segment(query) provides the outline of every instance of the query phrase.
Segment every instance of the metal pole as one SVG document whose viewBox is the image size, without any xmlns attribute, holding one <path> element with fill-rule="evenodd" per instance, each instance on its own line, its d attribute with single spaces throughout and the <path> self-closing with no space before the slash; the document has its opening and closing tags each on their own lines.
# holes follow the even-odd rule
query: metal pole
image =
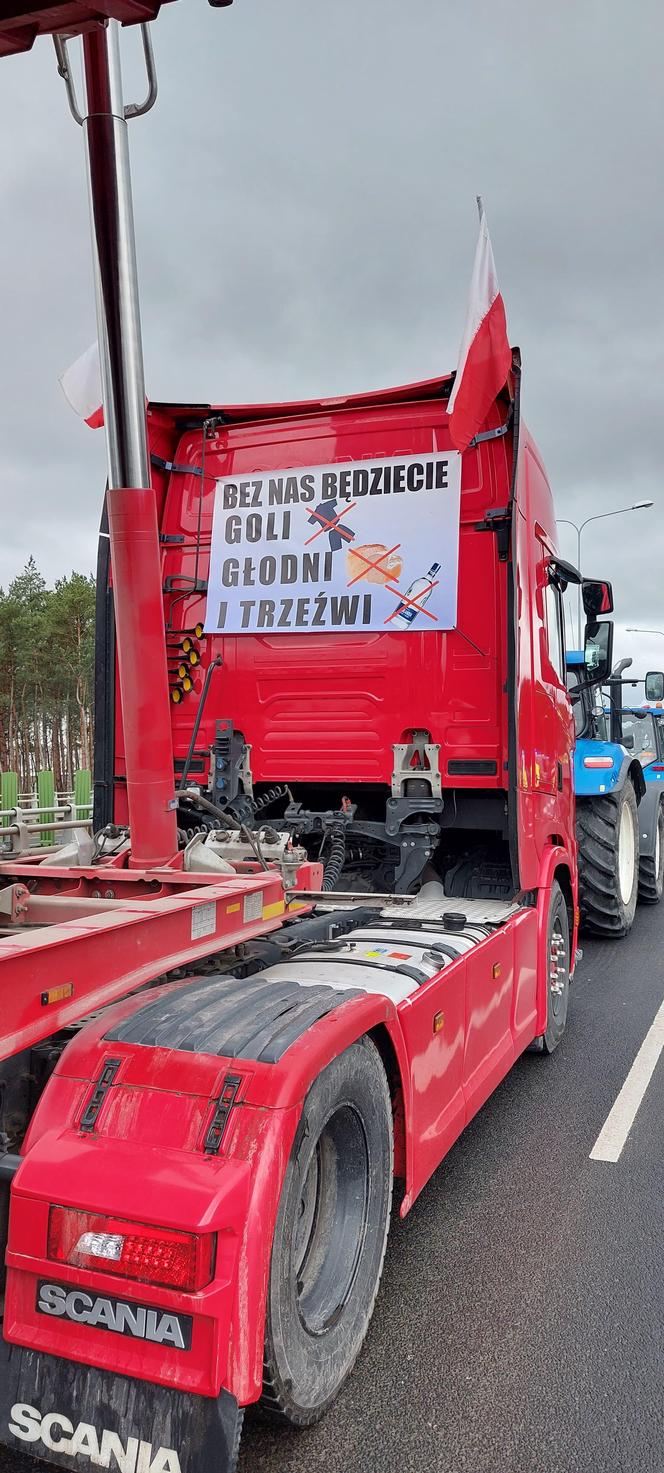
<svg viewBox="0 0 664 1473">
<path fill-rule="evenodd" d="M 109 471 L 108 512 L 122 714 L 132 866 L 147 869 L 167 864 L 177 851 L 172 740 L 166 657 L 161 565 L 155 496 L 151 487 L 127 127 L 123 100 L 119 48 L 119 26 L 113 21 L 82 36 L 86 104 L 84 121 L 95 276 L 101 373 Z"/>
<path fill-rule="evenodd" d="M 124 113 L 118 23 L 112 20 L 107 26 L 85 34 L 82 39 L 87 114 L 84 121 L 96 288 L 98 331 L 110 488 L 151 486 L 146 426 L 145 395 L 127 124 Z"/>
</svg>

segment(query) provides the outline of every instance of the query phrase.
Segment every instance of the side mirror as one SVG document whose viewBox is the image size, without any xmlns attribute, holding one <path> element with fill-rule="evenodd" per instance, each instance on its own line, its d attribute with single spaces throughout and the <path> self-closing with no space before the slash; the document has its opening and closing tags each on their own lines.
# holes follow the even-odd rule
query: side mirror
<svg viewBox="0 0 664 1473">
<path fill-rule="evenodd" d="M 608 679 L 612 666 L 613 644 L 613 624 L 610 620 L 602 622 L 589 622 L 586 627 L 584 654 L 584 661 L 588 677 L 594 684 L 604 684 Z"/>
<path fill-rule="evenodd" d="M 607 581 L 582 579 L 582 595 L 584 611 L 589 619 L 596 619 L 601 615 L 613 613 L 614 606 L 613 602 L 612 585 Z"/>
<path fill-rule="evenodd" d="M 651 671 L 646 674 L 645 681 L 645 697 L 648 702 L 660 701 L 664 699 L 664 672 Z"/>
</svg>

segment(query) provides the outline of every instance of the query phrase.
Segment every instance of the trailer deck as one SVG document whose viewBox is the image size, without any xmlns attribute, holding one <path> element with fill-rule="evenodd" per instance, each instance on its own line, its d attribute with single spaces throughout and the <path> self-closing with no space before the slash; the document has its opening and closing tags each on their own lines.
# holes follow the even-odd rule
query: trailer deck
<svg viewBox="0 0 664 1473">
<path fill-rule="evenodd" d="M 150 871 L 110 868 L 77 870 L 27 863 L 0 866 L 0 1060 L 25 1049 L 173 969 L 185 967 L 216 950 L 226 949 L 278 928 L 286 915 L 306 909 L 307 902 L 285 893 L 281 874 L 274 869 L 210 877 L 168 869 Z M 308 887 L 314 884 L 320 866 L 302 865 L 301 882 Z"/>
</svg>

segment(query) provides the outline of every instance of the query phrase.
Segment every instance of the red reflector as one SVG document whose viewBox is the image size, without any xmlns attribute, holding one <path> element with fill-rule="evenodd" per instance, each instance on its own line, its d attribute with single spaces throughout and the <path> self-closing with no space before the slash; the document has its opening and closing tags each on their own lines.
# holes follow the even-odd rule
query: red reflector
<svg viewBox="0 0 664 1473">
<path fill-rule="evenodd" d="M 584 768 L 597 769 L 609 769 L 613 767 L 613 759 L 608 756 L 605 757 L 598 756 L 594 757 L 584 757 L 583 762 Z"/>
<path fill-rule="evenodd" d="M 214 1234 L 199 1235 L 52 1205 L 49 1214 L 47 1254 L 54 1261 L 109 1272 L 143 1282 L 171 1287 L 186 1291 L 195 1291 L 211 1281 L 213 1265 Z"/>
</svg>

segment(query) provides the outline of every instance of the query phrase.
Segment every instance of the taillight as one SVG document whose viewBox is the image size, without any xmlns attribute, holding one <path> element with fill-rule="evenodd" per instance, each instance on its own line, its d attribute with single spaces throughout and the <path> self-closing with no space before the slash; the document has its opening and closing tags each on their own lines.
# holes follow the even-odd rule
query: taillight
<svg viewBox="0 0 664 1473">
<path fill-rule="evenodd" d="M 613 759 L 609 756 L 589 756 L 583 758 L 583 767 L 590 769 L 609 769 L 613 767 Z"/>
<path fill-rule="evenodd" d="M 49 1215 L 47 1256 L 54 1261 L 91 1269 L 104 1270 L 142 1282 L 166 1286 L 186 1291 L 194 1291 L 209 1283 L 212 1277 L 215 1237 L 211 1234 L 198 1235 L 52 1205 Z"/>
</svg>

